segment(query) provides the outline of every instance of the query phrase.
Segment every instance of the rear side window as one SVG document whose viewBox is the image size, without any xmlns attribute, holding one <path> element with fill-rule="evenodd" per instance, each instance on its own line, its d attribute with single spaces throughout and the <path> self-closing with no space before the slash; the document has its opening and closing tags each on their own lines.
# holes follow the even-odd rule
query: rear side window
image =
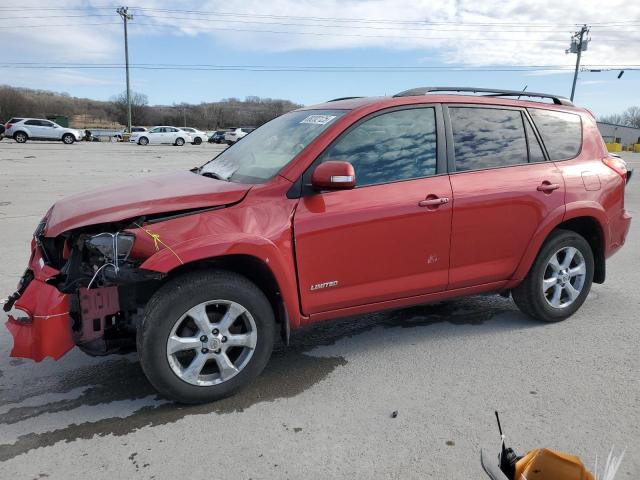
<svg viewBox="0 0 640 480">
<path fill-rule="evenodd" d="M 466 171 L 507 166 L 528 163 L 528 154 L 522 114 L 517 110 L 506 110 L 491 108 L 463 107 L 449 107 L 453 135 L 456 171 Z"/>
<path fill-rule="evenodd" d="M 437 153 L 435 112 L 433 108 L 416 108 L 385 113 L 365 121 L 346 133 L 323 154 L 320 161 L 337 160 L 350 162 L 355 168 L 357 186 L 372 185 L 435 175 Z"/>
<path fill-rule="evenodd" d="M 23 120 L 22 118 L 15 118 L 15 117 L 11 119 L 7 122 L 10 124 L 11 124 L 19 122 Z"/>
<path fill-rule="evenodd" d="M 41 122 L 38 120 L 28 120 L 24 122 L 25 125 L 36 126 L 41 126 Z"/>
<path fill-rule="evenodd" d="M 582 142 L 582 133 L 581 120 L 579 115 L 563 112 L 531 108 L 529 112 L 539 131 L 550 158 L 550 160 L 564 160 L 576 157 L 580 151 Z"/>
</svg>

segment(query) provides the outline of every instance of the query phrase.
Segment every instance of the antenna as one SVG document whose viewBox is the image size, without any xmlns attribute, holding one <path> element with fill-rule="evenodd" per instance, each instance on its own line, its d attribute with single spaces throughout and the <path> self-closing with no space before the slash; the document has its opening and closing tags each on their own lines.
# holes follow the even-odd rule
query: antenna
<svg viewBox="0 0 640 480">
<path fill-rule="evenodd" d="M 495 411 L 495 414 L 498 426 L 500 436 L 504 439 L 504 435 L 503 434 L 499 417 L 498 411 Z"/>
</svg>

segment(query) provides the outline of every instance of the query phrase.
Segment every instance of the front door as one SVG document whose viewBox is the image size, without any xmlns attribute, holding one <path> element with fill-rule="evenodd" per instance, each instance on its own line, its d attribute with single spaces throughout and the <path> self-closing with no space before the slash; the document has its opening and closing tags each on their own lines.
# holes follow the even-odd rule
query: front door
<svg viewBox="0 0 640 480">
<path fill-rule="evenodd" d="M 351 128 L 330 146 L 313 165 L 326 160 L 349 161 L 355 168 L 357 184 L 356 189 L 327 192 L 310 192 L 300 200 L 294 218 L 295 249 L 297 261 L 299 284 L 303 313 L 310 314 L 444 290 L 448 284 L 449 251 L 451 216 L 451 189 L 449 180 L 438 160 L 444 163 L 444 148 L 442 135 L 437 135 L 439 112 L 435 107 L 413 107 L 374 115 Z M 313 166 L 304 178 L 310 177 Z"/>
<path fill-rule="evenodd" d="M 553 162 L 547 161 L 526 112 L 518 109 L 483 107 L 475 106 L 445 106 L 449 118 L 448 127 L 454 146 L 450 153 L 450 177 L 454 197 L 451 246 L 450 289 L 495 282 L 509 279 L 515 271 L 536 229 L 552 211 L 564 206 L 564 183 L 562 175 Z"/>
<path fill-rule="evenodd" d="M 154 144 L 158 144 L 163 143 L 164 129 L 163 127 L 157 127 L 150 130 L 147 135 L 150 143 Z"/>
</svg>

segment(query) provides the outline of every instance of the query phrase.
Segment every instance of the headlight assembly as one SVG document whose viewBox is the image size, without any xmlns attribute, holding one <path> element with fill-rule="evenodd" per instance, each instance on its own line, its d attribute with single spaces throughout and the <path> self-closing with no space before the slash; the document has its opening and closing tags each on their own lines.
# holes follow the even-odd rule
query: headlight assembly
<svg viewBox="0 0 640 480">
<path fill-rule="evenodd" d="M 89 237 L 86 241 L 86 247 L 95 252 L 99 252 L 105 259 L 106 263 L 112 263 L 116 264 L 127 259 L 130 253 L 136 237 L 131 233 L 125 232 L 117 232 L 115 233 L 102 233 Z"/>
</svg>

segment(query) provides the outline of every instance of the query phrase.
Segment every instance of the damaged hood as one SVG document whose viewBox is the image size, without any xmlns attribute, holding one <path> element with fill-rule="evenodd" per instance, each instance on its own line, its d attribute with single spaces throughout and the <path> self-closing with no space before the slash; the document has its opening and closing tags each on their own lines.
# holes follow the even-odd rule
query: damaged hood
<svg viewBox="0 0 640 480">
<path fill-rule="evenodd" d="M 241 201 L 252 186 L 213 179 L 187 171 L 156 176 L 138 178 L 117 185 L 67 197 L 55 203 L 49 213 L 45 235 L 50 238 L 69 230 L 89 225 L 119 221 L 140 216 L 227 205 Z"/>
</svg>

